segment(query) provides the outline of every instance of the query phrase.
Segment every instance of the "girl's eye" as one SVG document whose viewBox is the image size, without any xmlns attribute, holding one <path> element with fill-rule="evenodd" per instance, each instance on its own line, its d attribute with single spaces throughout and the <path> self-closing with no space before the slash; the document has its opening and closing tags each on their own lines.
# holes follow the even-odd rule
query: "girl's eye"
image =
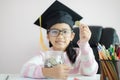
<svg viewBox="0 0 120 80">
<path fill-rule="evenodd" d="M 64 30 L 63 33 L 66 33 L 68 31 Z"/>
<path fill-rule="evenodd" d="M 54 30 L 50 31 L 53 33 L 58 33 L 60 31 Z"/>
<path fill-rule="evenodd" d="M 58 31 L 54 30 L 53 29 L 52 33 L 58 33 Z"/>
<path fill-rule="evenodd" d="M 67 30 L 64 30 L 63 33 L 66 33 L 64 34 L 71 32 Z"/>
<path fill-rule="evenodd" d="M 56 36 L 54 37 L 58 36 L 59 32 L 59 30 L 51 30 L 49 31 L 51 36 Z"/>
</svg>

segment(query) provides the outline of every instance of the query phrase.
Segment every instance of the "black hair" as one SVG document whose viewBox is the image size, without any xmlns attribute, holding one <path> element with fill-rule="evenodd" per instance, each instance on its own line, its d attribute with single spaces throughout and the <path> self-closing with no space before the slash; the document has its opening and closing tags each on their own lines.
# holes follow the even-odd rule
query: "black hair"
<svg viewBox="0 0 120 80">
<path fill-rule="evenodd" d="M 73 47 L 72 41 L 70 41 L 70 42 L 67 48 L 66 47 L 66 52 L 69 59 L 71 63 L 75 63 L 77 55 L 77 54 L 74 48 Z"/>
</svg>

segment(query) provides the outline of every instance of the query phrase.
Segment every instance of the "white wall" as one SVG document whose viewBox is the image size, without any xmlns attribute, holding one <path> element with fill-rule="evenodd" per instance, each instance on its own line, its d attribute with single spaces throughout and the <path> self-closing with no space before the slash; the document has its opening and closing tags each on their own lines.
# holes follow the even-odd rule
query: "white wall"
<svg viewBox="0 0 120 80">
<path fill-rule="evenodd" d="M 56 0 L 0 0 L 0 73 L 19 73 L 22 66 L 26 61 L 39 52 L 39 27 L 35 26 L 33 23 L 49 6 L 51 4 Z M 76 11 L 76 12 L 80 14 L 84 17 L 82 21 L 80 22 L 84 22 L 90 25 L 94 24 L 95 25 L 99 25 L 112 27 L 116 29 L 119 36 L 120 36 L 120 14 L 120 1 L 118 0 L 58 0 L 60 1 Z"/>
</svg>

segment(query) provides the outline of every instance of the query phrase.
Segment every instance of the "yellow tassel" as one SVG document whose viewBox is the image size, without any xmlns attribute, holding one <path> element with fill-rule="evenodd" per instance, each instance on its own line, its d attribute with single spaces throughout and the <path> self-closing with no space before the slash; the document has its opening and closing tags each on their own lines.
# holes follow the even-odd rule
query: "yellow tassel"
<svg viewBox="0 0 120 80">
<path fill-rule="evenodd" d="M 42 27 L 41 22 L 41 17 L 39 18 L 40 24 L 40 43 L 42 50 L 47 51 L 48 49 L 46 45 L 45 46 L 42 33 L 42 29 L 41 25 Z"/>
</svg>

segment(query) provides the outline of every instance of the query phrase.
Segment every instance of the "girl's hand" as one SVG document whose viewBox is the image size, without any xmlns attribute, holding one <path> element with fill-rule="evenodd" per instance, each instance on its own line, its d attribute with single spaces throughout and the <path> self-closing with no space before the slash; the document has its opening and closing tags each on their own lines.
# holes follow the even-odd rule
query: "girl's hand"
<svg viewBox="0 0 120 80">
<path fill-rule="evenodd" d="M 86 25 L 81 23 L 80 26 L 80 42 L 83 43 L 88 42 L 90 40 L 91 36 L 91 32 L 88 26 Z"/>
<path fill-rule="evenodd" d="M 52 78 L 61 79 L 67 79 L 67 78 L 69 75 L 69 73 L 71 69 L 72 68 L 64 64 L 60 64 L 51 68 L 47 68 L 47 70 L 45 72 L 43 69 L 43 72 L 44 76 Z"/>
</svg>

